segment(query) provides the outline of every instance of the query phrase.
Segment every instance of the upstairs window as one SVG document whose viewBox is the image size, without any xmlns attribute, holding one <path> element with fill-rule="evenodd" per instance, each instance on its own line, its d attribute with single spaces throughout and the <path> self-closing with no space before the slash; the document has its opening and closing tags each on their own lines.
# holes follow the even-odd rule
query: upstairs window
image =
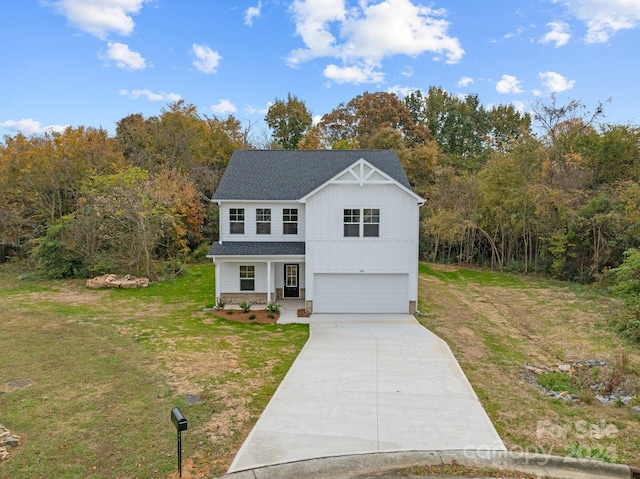
<svg viewBox="0 0 640 479">
<path fill-rule="evenodd" d="M 360 237 L 360 209 L 344 209 L 344 237 Z"/>
<path fill-rule="evenodd" d="M 240 291 L 255 291 L 255 266 L 251 265 L 240 265 L 240 270 L 239 274 L 240 280 Z"/>
<path fill-rule="evenodd" d="M 244 223 L 245 215 L 244 208 L 230 208 L 230 234 L 244 234 Z"/>
<path fill-rule="evenodd" d="M 271 209 L 267 208 L 268 209 L 256 209 L 256 234 L 271 234 Z"/>
<path fill-rule="evenodd" d="M 380 213 L 380 209 L 363 209 L 363 237 L 379 237 Z"/>
<path fill-rule="evenodd" d="M 380 217 L 380 209 L 365 208 L 363 209 L 344 209 L 344 217 L 343 221 L 344 227 L 344 237 L 379 237 Z"/>
<path fill-rule="evenodd" d="M 288 235 L 294 235 L 298 234 L 298 208 L 293 208 L 291 209 L 283 209 L 283 234 Z"/>
</svg>

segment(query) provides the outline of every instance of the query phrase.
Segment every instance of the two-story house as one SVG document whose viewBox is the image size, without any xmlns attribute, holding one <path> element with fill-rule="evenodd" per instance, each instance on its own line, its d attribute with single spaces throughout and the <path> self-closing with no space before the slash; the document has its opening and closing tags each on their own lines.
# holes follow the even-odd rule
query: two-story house
<svg viewBox="0 0 640 479">
<path fill-rule="evenodd" d="M 418 285 L 418 252 L 419 208 L 424 202 L 411 188 L 397 155 L 394 151 L 346 150 L 240 150 L 233 154 L 213 199 L 219 206 L 220 240 L 212 245 L 208 255 L 215 262 L 215 293 L 227 302 L 239 303 L 244 300 L 255 303 L 265 303 L 289 298 L 304 299 L 307 313 L 414 313 L 417 307 Z"/>
</svg>

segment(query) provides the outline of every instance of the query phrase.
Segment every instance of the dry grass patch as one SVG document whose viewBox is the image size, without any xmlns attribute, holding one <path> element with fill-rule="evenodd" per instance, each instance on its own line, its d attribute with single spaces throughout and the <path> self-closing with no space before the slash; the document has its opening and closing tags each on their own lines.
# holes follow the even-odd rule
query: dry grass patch
<svg viewBox="0 0 640 479">
<path fill-rule="evenodd" d="M 421 322 L 448 343 L 456 356 L 507 447 L 511 450 L 560 454 L 581 452 L 576 445 L 613 452 L 617 461 L 640 464 L 640 421 L 631 413 L 631 408 L 602 405 L 591 397 L 584 401 L 569 402 L 550 399 L 538 388 L 523 380 L 523 366 L 528 365 L 550 367 L 582 360 L 601 359 L 613 365 L 618 348 L 624 348 L 631 372 L 639 371 L 640 357 L 638 346 L 627 344 L 607 327 L 609 316 L 619 306 L 615 301 L 586 289 L 581 291 L 559 283 L 530 278 L 438 265 L 423 265 L 420 286 L 421 308 L 429 313 L 420 318 Z"/>
</svg>

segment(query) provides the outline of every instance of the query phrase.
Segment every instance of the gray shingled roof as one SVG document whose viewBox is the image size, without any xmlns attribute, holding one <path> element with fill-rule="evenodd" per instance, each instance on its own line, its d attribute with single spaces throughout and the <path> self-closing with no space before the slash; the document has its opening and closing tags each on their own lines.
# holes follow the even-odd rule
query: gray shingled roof
<svg viewBox="0 0 640 479">
<path fill-rule="evenodd" d="M 214 200 L 298 200 L 362 158 L 390 176 L 407 188 L 411 189 L 410 185 L 396 153 L 388 150 L 236 150 L 232 157 L 213 197 Z"/>
<path fill-rule="evenodd" d="M 305 255 L 305 242 L 225 242 L 221 244 L 216 241 L 211 247 L 207 256 L 260 256 L 283 255 Z"/>
</svg>

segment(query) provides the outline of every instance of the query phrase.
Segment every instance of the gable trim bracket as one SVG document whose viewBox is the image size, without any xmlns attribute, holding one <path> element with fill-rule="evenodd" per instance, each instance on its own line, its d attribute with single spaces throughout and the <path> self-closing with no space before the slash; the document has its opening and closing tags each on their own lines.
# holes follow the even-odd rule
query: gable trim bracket
<svg viewBox="0 0 640 479">
<path fill-rule="evenodd" d="M 298 200 L 301 203 L 306 203 L 306 200 L 330 184 L 355 185 L 361 186 L 378 184 L 382 185 L 389 184 L 396 186 L 414 198 L 421 207 L 426 201 L 410 189 L 406 187 L 393 178 L 361 157 L 360 159 L 325 182 Z"/>
</svg>

